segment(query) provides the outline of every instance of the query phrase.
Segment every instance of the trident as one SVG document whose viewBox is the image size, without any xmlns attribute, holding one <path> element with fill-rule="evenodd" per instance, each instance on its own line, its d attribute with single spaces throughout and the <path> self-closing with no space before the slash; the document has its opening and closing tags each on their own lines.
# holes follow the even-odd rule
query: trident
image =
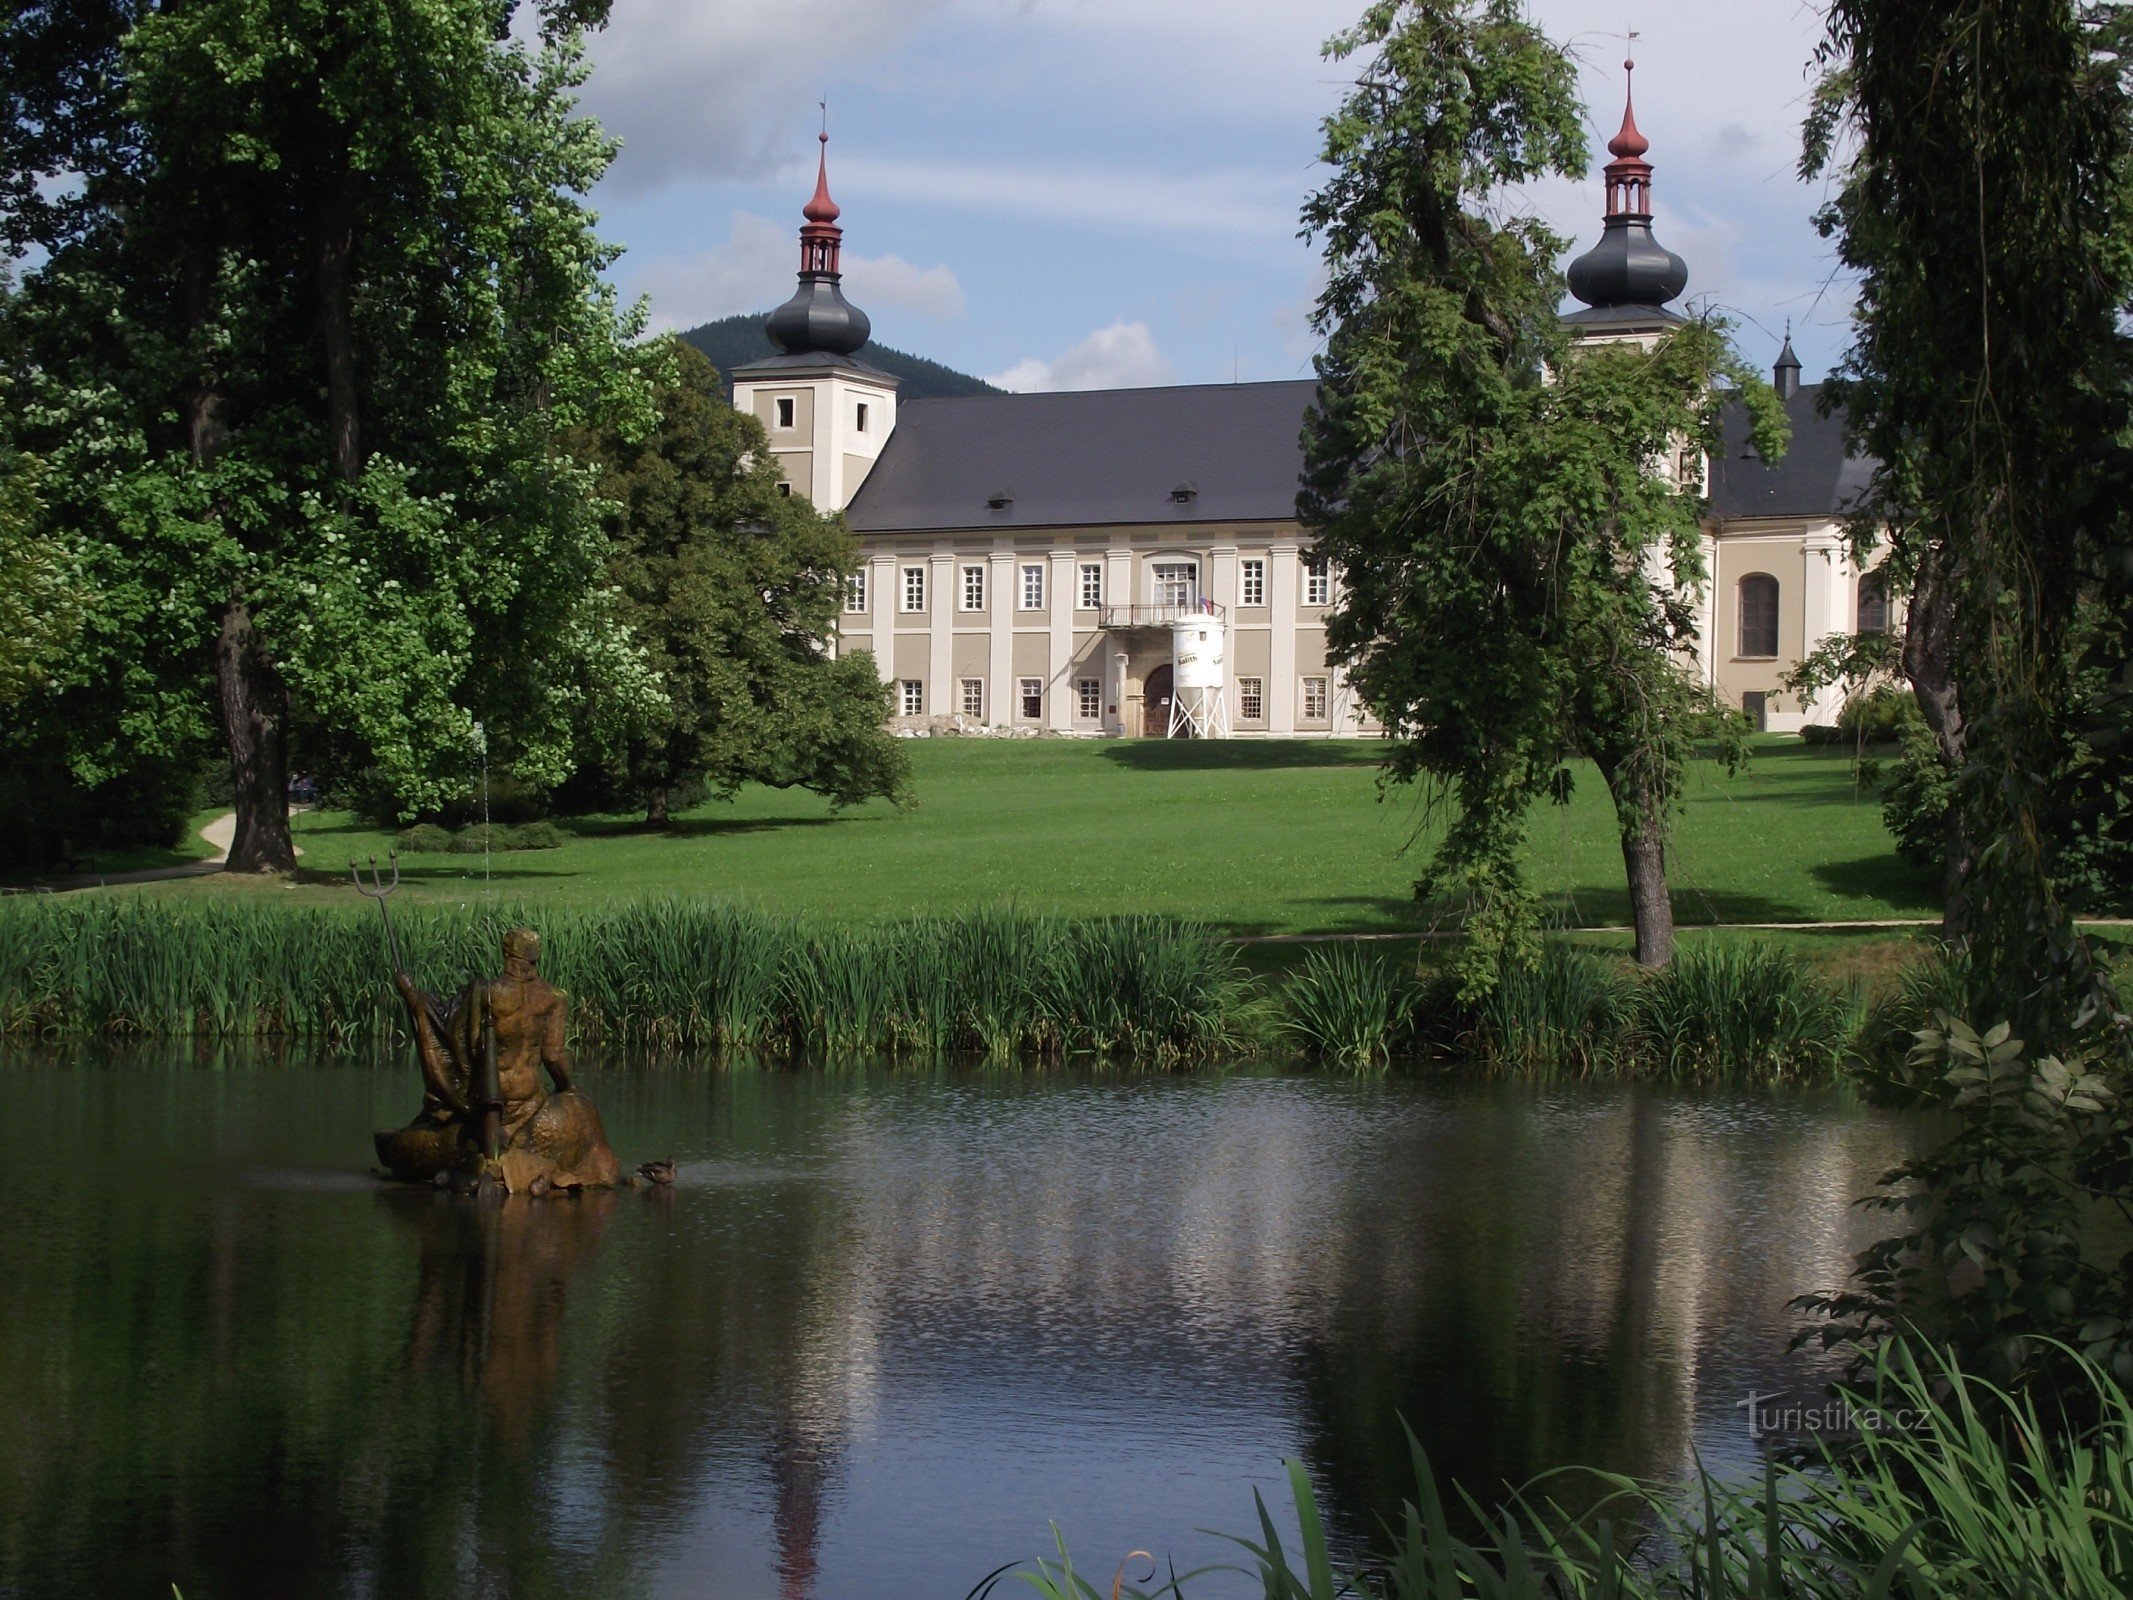
<svg viewBox="0 0 2133 1600">
<path fill-rule="evenodd" d="M 391 871 L 390 883 L 383 882 L 374 857 L 369 858 L 371 881 L 369 888 L 365 886 L 361 872 L 352 858 L 349 863 L 352 879 L 359 893 L 378 902 L 395 971 L 405 970 L 391 924 L 386 899 L 401 886 L 396 849 L 389 849 L 388 857 Z"/>
</svg>

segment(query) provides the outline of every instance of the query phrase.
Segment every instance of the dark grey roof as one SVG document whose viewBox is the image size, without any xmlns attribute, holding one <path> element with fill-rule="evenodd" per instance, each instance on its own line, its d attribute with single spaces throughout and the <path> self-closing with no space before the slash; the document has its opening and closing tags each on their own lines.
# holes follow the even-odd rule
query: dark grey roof
<svg viewBox="0 0 2133 1600">
<path fill-rule="evenodd" d="M 727 378 L 785 371 L 819 372 L 824 369 L 837 369 L 864 374 L 890 387 L 895 387 L 901 382 L 899 378 L 853 356 L 823 352 L 780 353 L 747 362 L 732 369 Z"/>
<path fill-rule="evenodd" d="M 1787 452 L 1776 465 L 1763 463 L 1749 444 L 1749 419 L 1744 407 L 1731 406 L 1724 417 L 1724 450 L 1712 463 L 1712 513 L 1721 521 L 1742 518 L 1804 516 L 1841 516 L 1851 511 L 1868 487 L 1875 464 L 1871 459 L 1847 455 L 1842 415 L 1819 416 L 1816 402 L 1822 385 L 1803 385 L 1784 405 L 1793 432 Z"/>
<path fill-rule="evenodd" d="M 1559 320 L 1564 326 L 1581 331 L 1625 331 L 1633 329 L 1651 329 L 1664 330 L 1681 325 L 1685 318 L 1662 305 L 1604 305 L 1588 307 L 1561 316 Z"/>
<path fill-rule="evenodd" d="M 900 407 L 894 431 L 847 512 L 851 526 L 862 534 L 956 529 L 1285 520 L 1293 517 L 1302 462 L 1301 427 L 1316 380 L 940 398 L 911 401 Z"/>
</svg>

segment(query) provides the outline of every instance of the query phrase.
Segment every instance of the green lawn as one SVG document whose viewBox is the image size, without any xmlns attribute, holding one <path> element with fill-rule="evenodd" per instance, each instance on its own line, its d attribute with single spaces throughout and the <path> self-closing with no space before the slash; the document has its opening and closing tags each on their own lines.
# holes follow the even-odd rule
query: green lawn
<svg viewBox="0 0 2133 1600">
<path fill-rule="evenodd" d="M 628 818 L 576 818 L 566 848 L 495 856 L 492 891 L 514 899 L 590 900 L 661 893 L 722 896 L 777 910 L 858 921 L 1011 901 L 1024 909 L 1082 915 L 1137 910 L 1199 917 L 1236 933 L 1404 930 L 1427 924 L 1410 891 L 1422 854 L 1406 849 L 1426 827 L 1418 795 L 1405 789 L 1378 797 L 1375 742 L 1168 743 L 1162 741 L 912 741 L 917 806 L 904 812 L 876 804 L 837 815 L 811 794 L 756 789 L 685 815 L 670 835 L 638 834 Z M 1737 777 L 1703 764 L 1694 770 L 1672 860 L 1678 913 L 1684 923 L 1934 916 L 1933 882 L 1894 856 L 1873 795 L 1856 793 L 1847 751 L 1770 739 Z M 1543 808 L 1532 817 L 1532 872 L 1568 922 L 1592 926 L 1626 919 L 1621 863 L 1602 785 L 1587 771 L 1567 809 Z M 296 819 L 306 872 L 295 888 L 214 877 L 154 886 L 158 894 L 349 895 L 344 865 L 350 856 L 384 855 L 391 836 L 336 813 Z M 461 899 L 484 892 L 479 856 L 403 857 L 409 895 Z"/>
</svg>

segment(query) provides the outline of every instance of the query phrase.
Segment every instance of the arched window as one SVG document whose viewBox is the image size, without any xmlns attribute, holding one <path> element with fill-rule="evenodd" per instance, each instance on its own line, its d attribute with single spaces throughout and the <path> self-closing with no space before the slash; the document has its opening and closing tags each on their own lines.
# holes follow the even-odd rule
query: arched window
<svg viewBox="0 0 2133 1600">
<path fill-rule="evenodd" d="M 1856 631 L 1860 634 L 1878 634 L 1887 632 L 1889 624 L 1889 606 L 1885 578 L 1879 571 L 1863 575 L 1859 581 L 1858 588 Z"/>
<path fill-rule="evenodd" d="M 1778 653 L 1779 584 L 1777 578 L 1765 573 L 1753 573 L 1743 577 L 1738 585 L 1739 605 L 1739 655 L 1743 657 L 1775 657 Z"/>
</svg>

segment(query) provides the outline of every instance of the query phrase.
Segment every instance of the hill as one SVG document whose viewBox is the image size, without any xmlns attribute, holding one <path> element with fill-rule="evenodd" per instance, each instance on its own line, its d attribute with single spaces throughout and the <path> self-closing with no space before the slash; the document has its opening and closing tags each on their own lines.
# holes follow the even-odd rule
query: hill
<svg viewBox="0 0 2133 1600">
<path fill-rule="evenodd" d="M 1000 392 L 991 385 L 936 362 L 869 341 L 856 357 L 901 379 L 898 397 L 905 399 L 962 396 Z M 681 338 L 703 353 L 719 370 L 728 394 L 732 388 L 728 375 L 733 368 L 777 353 L 762 331 L 765 314 L 740 314 L 716 320 L 680 334 Z"/>
</svg>

